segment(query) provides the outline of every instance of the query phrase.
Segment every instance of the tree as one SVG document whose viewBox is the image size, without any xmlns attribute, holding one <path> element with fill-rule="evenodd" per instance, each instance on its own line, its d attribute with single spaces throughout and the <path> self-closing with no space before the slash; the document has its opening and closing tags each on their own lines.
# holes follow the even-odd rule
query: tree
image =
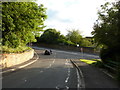
<svg viewBox="0 0 120 90">
<path fill-rule="evenodd" d="M 113 4 L 108 3 L 104 3 L 106 4 L 101 6 L 101 11 L 98 12 L 99 17 L 96 24 L 94 26 L 94 31 L 91 33 L 94 35 L 95 41 L 99 44 L 97 45 L 102 45 L 102 48 L 107 50 L 104 51 L 108 54 L 105 54 L 108 56 L 104 56 L 102 53 L 101 51 L 101 55 L 103 55 L 103 56 L 100 57 L 103 58 L 103 59 L 109 56 L 109 55 L 112 56 L 109 54 L 113 54 L 112 57 L 115 53 L 116 55 L 116 52 L 120 52 L 117 50 L 120 50 L 119 48 L 120 44 L 120 31 L 119 27 L 118 23 L 119 25 L 119 21 L 120 19 L 118 18 L 119 16 L 119 7 L 120 9 L 118 2 L 116 3 L 111 3 Z M 108 5 L 112 5 L 111 7 Z M 102 51 L 104 52 L 103 49 Z"/>
<path fill-rule="evenodd" d="M 41 36 L 39 40 L 41 42 L 43 42 L 49 44 L 57 44 L 58 43 L 58 39 L 59 41 L 61 37 L 59 36 L 61 36 L 59 31 L 55 30 L 57 29 L 50 29 L 52 28 L 45 30 L 44 32 Z"/>
<path fill-rule="evenodd" d="M 90 39 L 86 38 L 82 38 L 81 45 L 81 46 L 86 47 L 93 47 L 94 45 L 93 41 L 90 37 Z"/>
<path fill-rule="evenodd" d="M 6 46 L 15 48 L 16 47 L 20 46 L 24 46 L 28 43 L 30 42 L 34 42 L 36 41 L 35 36 L 39 36 L 40 32 L 44 27 L 44 22 L 47 16 L 46 15 L 46 10 L 42 4 L 39 6 L 34 2 L 3 2 L 2 5 L 2 36 L 3 34 L 2 40 L 2 44 Z"/>
<path fill-rule="evenodd" d="M 112 3 L 111 4 L 109 3 L 108 2 L 103 5 L 101 5 L 101 9 L 98 13 L 99 17 L 97 21 L 94 26 L 94 31 L 92 33 L 94 36 L 94 38 L 98 45 L 101 45 L 102 47 L 100 54 L 101 60 L 102 58 L 103 63 L 107 64 L 111 62 L 112 60 L 112 62 L 116 62 L 116 64 L 114 66 L 116 69 L 118 73 L 117 76 L 117 78 L 118 76 L 120 81 L 120 1 Z"/>
<path fill-rule="evenodd" d="M 67 36 L 66 34 L 67 39 L 76 44 L 80 44 L 81 40 L 82 40 L 82 36 L 80 34 L 79 30 L 73 30 L 75 29 L 71 30 L 71 32 L 69 29 Z"/>
<path fill-rule="evenodd" d="M 110 3 L 106 2 L 108 3 L 104 3 L 106 4 L 101 6 L 101 11 L 98 12 L 99 17 L 97 21 L 94 26 L 94 31 L 92 33 L 94 36 L 95 40 L 98 44 L 99 45 L 103 45 L 104 48 L 109 48 L 107 47 L 111 48 L 116 47 L 120 45 L 120 31 L 118 27 L 119 26 L 118 24 L 119 18 L 118 20 L 119 9 L 118 11 L 119 7 L 118 4 L 112 3 L 114 4 L 110 4 L 113 6 L 109 8 Z"/>
</svg>

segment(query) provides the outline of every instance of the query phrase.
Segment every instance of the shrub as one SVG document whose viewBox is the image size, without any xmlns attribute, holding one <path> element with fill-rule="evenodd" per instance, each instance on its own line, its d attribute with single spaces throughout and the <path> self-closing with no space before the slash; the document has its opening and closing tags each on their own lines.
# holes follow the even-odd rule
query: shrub
<svg viewBox="0 0 120 90">
<path fill-rule="evenodd" d="M 0 51 L 3 53 L 19 53 L 29 50 L 31 50 L 31 48 L 26 46 L 20 46 L 16 48 L 12 48 L 5 46 L 1 46 Z"/>
</svg>

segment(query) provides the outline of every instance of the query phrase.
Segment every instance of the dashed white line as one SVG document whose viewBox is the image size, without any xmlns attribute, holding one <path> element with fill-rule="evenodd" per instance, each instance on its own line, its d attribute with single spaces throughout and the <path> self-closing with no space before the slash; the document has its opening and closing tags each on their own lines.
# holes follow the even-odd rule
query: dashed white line
<svg viewBox="0 0 120 90">
<path fill-rule="evenodd" d="M 69 78 L 68 76 L 65 81 L 65 83 L 67 83 Z"/>
<path fill-rule="evenodd" d="M 67 83 L 70 77 L 70 68 L 68 68 L 68 72 L 66 73 L 68 73 L 67 77 L 65 81 L 65 83 Z M 64 63 L 68 65 L 69 64 L 67 58 L 66 61 L 68 63 Z"/>
<path fill-rule="evenodd" d="M 43 71 L 40 71 L 41 74 Z"/>
<path fill-rule="evenodd" d="M 67 86 L 65 86 L 67 90 L 70 88 Z"/>
<path fill-rule="evenodd" d="M 61 89 L 58 87 L 61 85 L 57 85 L 56 88 L 57 90 Z"/>
</svg>

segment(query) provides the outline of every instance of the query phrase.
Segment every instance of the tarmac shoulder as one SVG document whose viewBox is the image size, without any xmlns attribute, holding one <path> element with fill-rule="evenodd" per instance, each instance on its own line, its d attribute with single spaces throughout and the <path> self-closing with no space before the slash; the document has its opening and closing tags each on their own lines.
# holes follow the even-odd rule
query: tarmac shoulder
<svg viewBox="0 0 120 90">
<path fill-rule="evenodd" d="M 74 60 L 74 61 L 78 66 L 82 72 L 84 77 L 85 84 L 86 88 L 119 88 L 118 83 L 117 81 L 110 77 L 106 74 L 100 70 L 100 69 L 93 66 L 91 66 L 85 63 L 80 61 L 81 60 Z"/>
</svg>

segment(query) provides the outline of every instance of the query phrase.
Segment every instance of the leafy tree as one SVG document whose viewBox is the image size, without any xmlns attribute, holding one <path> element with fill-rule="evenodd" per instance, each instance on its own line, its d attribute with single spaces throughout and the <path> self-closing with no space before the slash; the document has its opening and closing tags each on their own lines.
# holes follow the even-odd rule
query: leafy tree
<svg viewBox="0 0 120 90">
<path fill-rule="evenodd" d="M 102 45 L 103 49 L 109 49 L 110 50 L 106 50 L 107 56 L 105 56 L 101 53 L 102 56 L 100 57 L 104 58 L 109 56 L 109 54 L 113 54 L 113 55 L 117 52 L 118 52 L 120 44 L 120 31 L 119 27 L 118 23 L 119 25 L 119 21 L 120 19 L 118 18 L 119 16 L 119 8 L 120 8 L 118 3 L 112 3 L 111 6 L 112 4 L 111 8 L 110 5 L 109 7 L 110 3 L 104 3 L 106 4 L 101 6 L 101 11 L 98 12 L 99 17 L 96 24 L 94 26 L 94 31 L 91 33 L 94 35 L 95 41 L 99 44 L 97 45 Z M 101 51 L 105 52 L 103 50 Z"/>
<path fill-rule="evenodd" d="M 95 45 L 89 40 L 85 38 L 83 38 L 82 37 L 81 46 L 86 47 L 91 47 Z"/>
<path fill-rule="evenodd" d="M 119 26 L 118 24 L 119 18 L 118 20 L 119 9 L 118 11 L 119 7 L 118 4 L 113 3 L 112 6 L 113 4 L 113 6 L 109 8 L 110 3 L 106 2 L 108 3 L 105 3 L 105 5 L 101 5 L 101 11 L 98 12 L 99 17 L 95 25 L 94 26 L 94 31 L 92 33 L 94 36 L 95 40 L 98 44 L 99 45 L 103 45 L 104 48 L 108 48 L 107 47 L 111 48 L 115 47 L 120 46 L 120 31 L 118 27 Z"/>
<path fill-rule="evenodd" d="M 50 29 L 52 28 L 45 30 L 44 32 L 41 36 L 39 40 L 41 42 L 43 42 L 49 44 L 57 44 L 58 42 L 59 39 L 60 41 L 61 37 L 59 36 L 61 36 L 59 31 L 56 31 L 56 29 Z"/>
<path fill-rule="evenodd" d="M 45 20 L 47 16 L 46 15 L 46 10 L 42 4 L 39 6 L 34 2 L 3 2 L 2 5 L 2 36 L 3 34 L 2 40 L 2 44 L 6 46 L 15 48 L 16 47 L 20 46 L 24 46 L 28 43 L 30 42 L 34 42 L 36 41 L 35 36 L 39 36 L 40 32 L 44 27 L 44 20 Z"/>
<path fill-rule="evenodd" d="M 41 42 L 43 43 L 50 44 L 56 44 L 69 45 L 74 45 L 74 43 L 68 40 L 67 39 L 67 38 L 58 31 L 55 29 L 50 28 L 46 30 L 45 30 L 43 34 L 42 34 L 40 38 L 37 38 L 37 42 L 38 41 L 37 43 Z"/>
<path fill-rule="evenodd" d="M 92 33 L 94 36 L 94 38 L 98 45 L 101 45 L 102 47 L 100 54 L 101 59 L 102 59 L 105 64 L 112 62 L 110 61 L 115 62 L 117 62 L 115 66 L 114 66 L 118 72 L 118 76 L 120 80 L 120 55 L 119 57 L 120 53 L 120 1 L 117 2 L 111 3 L 112 4 L 108 3 L 108 2 L 103 5 L 101 5 L 101 9 L 98 13 L 99 17 L 97 21 L 94 26 L 94 31 Z"/>
<path fill-rule="evenodd" d="M 79 43 L 79 45 L 82 39 L 82 35 L 81 37 L 79 30 L 73 30 L 75 29 L 71 30 L 71 32 L 69 29 L 67 36 L 66 34 L 67 39 L 76 44 Z"/>
</svg>

